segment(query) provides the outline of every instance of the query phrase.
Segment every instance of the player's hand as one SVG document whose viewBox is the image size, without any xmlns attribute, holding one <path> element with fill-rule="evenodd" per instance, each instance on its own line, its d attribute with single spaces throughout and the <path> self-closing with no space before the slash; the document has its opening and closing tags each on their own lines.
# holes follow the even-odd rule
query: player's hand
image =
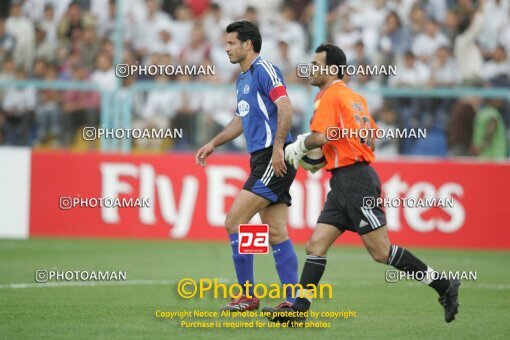
<svg viewBox="0 0 510 340">
<path fill-rule="evenodd" d="M 299 160 L 309 151 L 305 145 L 305 140 L 309 133 L 305 134 L 298 135 L 296 141 L 288 145 L 285 149 L 285 160 L 291 164 L 297 169 Z"/>
<path fill-rule="evenodd" d="M 287 169 L 285 164 L 284 153 L 283 149 L 279 147 L 274 147 L 273 149 L 272 160 L 272 164 L 274 172 L 277 177 L 282 177 L 287 173 Z"/>
<path fill-rule="evenodd" d="M 207 166 L 206 165 L 205 159 L 214 152 L 215 148 L 212 144 L 208 143 L 198 150 L 195 155 L 195 159 L 197 164 L 203 167 Z"/>
</svg>

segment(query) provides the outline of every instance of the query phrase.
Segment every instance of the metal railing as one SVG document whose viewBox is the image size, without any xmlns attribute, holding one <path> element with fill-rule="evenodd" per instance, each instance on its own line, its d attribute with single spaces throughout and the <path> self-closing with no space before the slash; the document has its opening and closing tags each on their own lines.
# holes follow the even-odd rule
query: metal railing
<svg viewBox="0 0 510 340">
<path fill-rule="evenodd" d="M 100 118 L 99 127 L 107 129 L 126 128 L 131 128 L 133 119 L 133 98 L 137 91 L 167 90 L 171 91 L 198 90 L 202 91 L 224 89 L 234 92 L 234 84 L 186 83 L 160 83 L 148 81 L 135 82 L 132 86 L 118 89 L 110 92 L 101 90 L 98 85 L 90 82 L 62 81 L 19 80 L 0 81 L 0 89 L 32 87 L 38 90 L 79 91 L 92 91 L 97 92 L 101 95 L 100 110 Z M 510 101 L 510 90 L 502 88 L 477 88 L 467 87 L 445 88 L 393 88 L 389 87 L 371 88 L 355 88 L 362 93 L 372 93 L 387 97 L 418 98 L 454 98 L 474 96 L 482 98 L 500 98 Z M 101 139 L 101 151 L 112 151 L 131 152 L 132 140 L 127 137 L 122 139 Z M 312 111 L 314 91 L 305 86 L 292 84 L 288 87 L 308 98 L 310 108 L 303 122 L 305 131 Z"/>
</svg>

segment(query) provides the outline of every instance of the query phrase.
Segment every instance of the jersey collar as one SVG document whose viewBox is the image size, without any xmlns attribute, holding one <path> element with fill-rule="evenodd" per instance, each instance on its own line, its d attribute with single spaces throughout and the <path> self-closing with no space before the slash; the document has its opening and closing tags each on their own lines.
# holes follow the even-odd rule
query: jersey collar
<svg viewBox="0 0 510 340">
<path fill-rule="evenodd" d="M 252 71 L 252 69 L 254 65 L 256 62 L 257 61 L 261 59 L 261 57 L 259 54 L 252 62 L 250 65 L 250 66 L 245 72 L 241 71 L 241 74 L 245 74 L 249 72 L 247 71 Z"/>
<path fill-rule="evenodd" d="M 333 81 L 328 88 L 333 85 L 337 83 L 341 84 L 342 86 L 346 86 L 345 82 L 343 80 L 339 79 L 334 81 Z"/>
<path fill-rule="evenodd" d="M 322 90 L 317 94 L 318 98 L 320 98 L 325 92 L 328 89 L 336 84 L 339 84 L 343 86 L 347 86 L 343 80 L 339 79 L 338 79 L 334 81 L 330 84 L 330 85 Z"/>
</svg>

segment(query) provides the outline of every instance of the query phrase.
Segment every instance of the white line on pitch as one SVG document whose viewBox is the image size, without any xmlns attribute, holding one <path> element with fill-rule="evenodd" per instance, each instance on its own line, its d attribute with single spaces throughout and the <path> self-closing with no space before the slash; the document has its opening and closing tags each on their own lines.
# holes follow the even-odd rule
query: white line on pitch
<svg viewBox="0 0 510 340">
<path fill-rule="evenodd" d="M 0 284 L 0 289 L 14 289 L 37 288 L 71 287 L 98 286 L 113 286 L 136 285 L 159 285 L 176 284 L 181 280 L 157 280 L 135 279 L 129 279 L 125 281 L 79 281 L 59 282 L 33 283 L 20 283 Z M 227 283 L 231 280 L 224 278 L 218 278 L 218 283 Z"/>
<path fill-rule="evenodd" d="M 505 290 L 510 289 L 510 284 L 504 284 L 482 283 L 478 283 L 471 281 L 461 281 L 461 289 L 478 289 L 501 290 Z M 408 282 L 404 281 L 394 282 L 384 282 L 384 279 L 382 282 L 390 285 L 397 285 L 405 287 L 419 287 L 421 286 L 418 281 L 412 281 Z M 357 281 L 356 285 L 366 286 L 370 286 L 379 285 L 381 282 L 371 281 Z M 331 281 L 328 282 L 331 283 Z"/>
</svg>

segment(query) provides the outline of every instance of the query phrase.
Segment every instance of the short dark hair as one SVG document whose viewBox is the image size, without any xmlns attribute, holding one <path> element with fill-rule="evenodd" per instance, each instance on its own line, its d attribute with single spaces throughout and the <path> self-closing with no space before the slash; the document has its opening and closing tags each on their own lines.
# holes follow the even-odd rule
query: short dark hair
<svg viewBox="0 0 510 340">
<path fill-rule="evenodd" d="M 339 79 L 343 79 L 343 72 L 341 71 L 346 65 L 346 57 L 344 51 L 339 47 L 335 45 L 323 43 L 316 48 L 315 53 L 326 52 L 326 56 L 325 61 L 327 66 L 335 65 L 339 67 L 340 73 L 339 71 L 337 75 Z"/>
<path fill-rule="evenodd" d="M 251 22 L 247 21 L 237 21 L 228 25 L 226 29 L 227 33 L 237 32 L 237 37 L 240 41 L 244 42 L 248 40 L 252 41 L 253 48 L 255 53 L 260 53 L 261 48 L 262 44 L 262 40 L 260 32 L 257 25 Z"/>
</svg>

